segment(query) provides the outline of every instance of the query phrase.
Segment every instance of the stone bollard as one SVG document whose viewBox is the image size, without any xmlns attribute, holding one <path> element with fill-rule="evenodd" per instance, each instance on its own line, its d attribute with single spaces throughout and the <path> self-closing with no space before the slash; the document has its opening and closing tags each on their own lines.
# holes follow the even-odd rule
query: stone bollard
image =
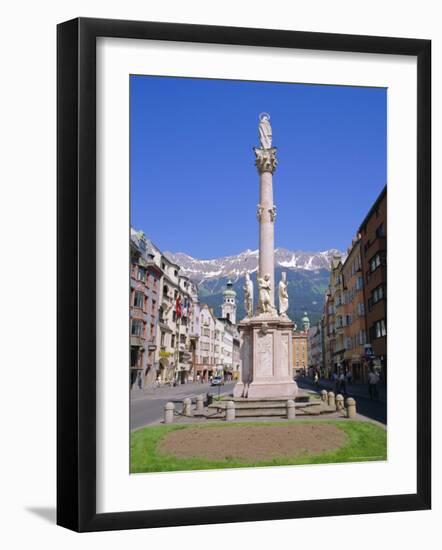
<svg viewBox="0 0 442 550">
<path fill-rule="evenodd" d="M 344 399 L 343 395 L 339 394 L 336 397 L 336 409 L 337 411 L 341 411 L 344 410 Z"/>
<path fill-rule="evenodd" d="M 321 400 L 322 402 L 326 402 L 327 400 L 327 392 L 324 388 L 321 392 Z"/>
<path fill-rule="evenodd" d="M 329 392 L 328 393 L 328 406 L 330 407 L 335 408 L 335 394 L 331 391 Z"/>
<path fill-rule="evenodd" d="M 347 417 L 351 419 L 357 418 L 356 417 L 356 401 L 352 398 L 348 398 L 346 402 L 347 406 Z"/>
<path fill-rule="evenodd" d="M 287 419 L 295 419 L 296 416 L 295 403 L 293 400 L 288 400 L 287 403 Z"/>
<path fill-rule="evenodd" d="M 226 421 L 231 421 L 235 420 L 235 405 L 233 401 L 228 401 L 226 404 L 226 418 L 225 416 Z"/>
<path fill-rule="evenodd" d="M 173 423 L 174 417 L 174 409 L 175 407 L 173 402 L 169 402 L 165 404 L 164 409 L 164 423 L 166 424 Z"/>
<path fill-rule="evenodd" d="M 190 398 L 185 398 L 183 401 L 183 415 L 188 417 L 192 416 L 192 411 L 191 407 L 192 403 Z"/>
<path fill-rule="evenodd" d="M 200 412 L 203 411 L 204 407 L 204 395 L 198 395 L 196 398 L 196 411 Z"/>
</svg>

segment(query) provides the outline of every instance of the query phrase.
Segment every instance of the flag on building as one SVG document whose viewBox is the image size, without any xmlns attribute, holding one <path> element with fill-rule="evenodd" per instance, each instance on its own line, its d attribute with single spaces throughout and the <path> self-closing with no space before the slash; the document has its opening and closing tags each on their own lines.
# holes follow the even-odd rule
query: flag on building
<svg viewBox="0 0 442 550">
<path fill-rule="evenodd" d="M 181 298 L 179 295 L 176 300 L 175 310 L 176 316 L 177 318 L 181 318 L 182 314 L 181 299 Z"/>
<path fill-rule="evenodd" d="M 183 317 L 187 317 L 188 315 L 188 299 L 186 296 L 183 301 L 182 310 L 182 315 Z"/>
</svg>

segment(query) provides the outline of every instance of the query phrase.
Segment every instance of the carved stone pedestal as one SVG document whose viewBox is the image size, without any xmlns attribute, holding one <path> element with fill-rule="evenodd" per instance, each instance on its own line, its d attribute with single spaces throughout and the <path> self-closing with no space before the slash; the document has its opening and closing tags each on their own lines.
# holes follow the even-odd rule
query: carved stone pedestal
<svg viewBox="0 0 442 550">
<path fill-rule="evenodd" d="M 292 335 L 294 324 L 286 317 L 279 317 L 273 314 L 262 314 L 240 321 L 239 328 L 243 340 L 241 352 L 242 360 L 242 380 L 235 385 L 234 392 L 234 397 L 243 397 L 251 399 L 272 398 L 285 398 L 290 399 L 296 396 L 298 389 L 297 384 L 293 380 L 293 358 Z"/>
</svg>

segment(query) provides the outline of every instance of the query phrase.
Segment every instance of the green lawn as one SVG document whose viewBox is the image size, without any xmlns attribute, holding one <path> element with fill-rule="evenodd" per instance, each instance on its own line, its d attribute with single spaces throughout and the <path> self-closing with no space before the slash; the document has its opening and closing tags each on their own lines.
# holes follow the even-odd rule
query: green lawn
<svg viewBox="0 0 442 550">
<path fill-rule="evenodd" d="M 386 430 L 379 426 L 369 422 L 344 420 L 340 421 L 327 420 L 320 423 L 332 424 L 347 433 L 347 442 L 339 449 L 319 454 L 298 456 L 292 458 L 288 457 L 254 462 L 231 458 L 217 461 L 197 458 L 182 459 L 171 456 L 157 454 L 157 444 L 169 431 L 196 428 L 203 430 L 213 427 L 228 429 L 238 426 L 275 425 L 275 422 L 244 422 L 231 424 L 227 423 L 197 424 L 178 424 L 151 426 L 134 431 L 131 435 L 131 473 L 196 470 L 228 468 L 310 464 L 335 463 L 386 460 L 387 455 Z M 319 422 L 317 421 L 303 421 L 295 420 L 296 423 Z M 289 421 L 277 423 L 287 425 Z"/>
</svg>

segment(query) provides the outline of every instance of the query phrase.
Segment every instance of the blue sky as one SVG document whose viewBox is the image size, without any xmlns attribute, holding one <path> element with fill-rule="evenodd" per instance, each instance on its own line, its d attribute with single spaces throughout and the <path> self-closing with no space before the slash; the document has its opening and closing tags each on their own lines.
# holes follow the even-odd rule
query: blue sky
<svg viewBox="0 0 442 550">
<path fill-rule="evenodd" d="M 277 147 L 279 164 L 273 178 L 275 202 L 278 212 L 275 229 L 275 246 L 297 250 L 314 251 L 347 247 L 360 223 L 386 182 L 386 123 L 387 89 L 371 88 L 141 76 L 130 76 L 130 115 L 131 225 L 144 231 L 163 251 L 185 252 L 197 258 L 213 258 L 258 248 L 258 230 L 256 216 L 259 188 L 258 174 L 254 165 L 253 147 L 259 145 L 257 134 L 258 114 L 264 111 L 270 113 L 273 132 L 273 144 Z"/>
</svg>

